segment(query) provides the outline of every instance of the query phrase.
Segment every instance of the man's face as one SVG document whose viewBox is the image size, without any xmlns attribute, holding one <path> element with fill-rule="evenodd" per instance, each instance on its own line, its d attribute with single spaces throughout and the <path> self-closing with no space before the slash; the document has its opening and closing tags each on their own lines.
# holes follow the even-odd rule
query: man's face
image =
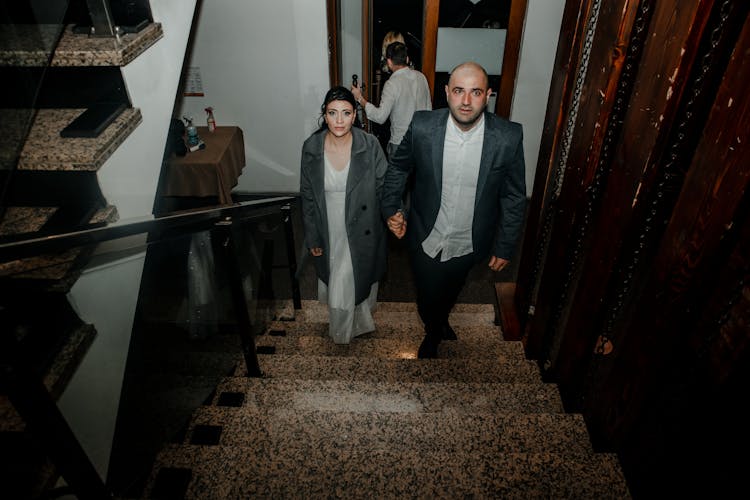
<svg viewBox="0 0 750 500">
<path fill-rule="evenodd" d="M 445 88 L 448 106 L 452 117 L 460 129 L 466 131 L 473 127 L 481 115 L 488 102 L 492 90 L 488 88 L 488 82 L 483 72 L 478 68 L 470 66 L 457 69 L 451 76 L 448 84 Z"/>
</svg>

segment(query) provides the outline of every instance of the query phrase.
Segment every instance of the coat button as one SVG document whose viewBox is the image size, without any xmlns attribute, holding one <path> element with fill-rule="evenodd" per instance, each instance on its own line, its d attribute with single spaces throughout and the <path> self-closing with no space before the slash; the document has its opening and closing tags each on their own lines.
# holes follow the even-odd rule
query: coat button
<svg viewBox="0 0 750 500">
<path fill-rule="evenodd" d="M 362 205 L 362 207 L 361 207 L 363 211 L 367 209 L 367 206 L 366 205 Z"/>
<path fill-rule="evenodd" d="M 365 233 L 365 235 L 370 235 L 370 230 L 366 230 Z"/>
</svg>

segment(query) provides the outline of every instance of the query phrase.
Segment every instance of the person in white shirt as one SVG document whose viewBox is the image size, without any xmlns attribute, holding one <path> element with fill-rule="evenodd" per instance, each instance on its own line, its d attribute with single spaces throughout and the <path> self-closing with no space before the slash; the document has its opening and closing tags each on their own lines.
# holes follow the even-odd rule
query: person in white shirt
<svg viewBox="0 0 750 500">
<path fill-rule="evenodd" d="M 406 45 L 400 42 L 393 42 L 386 49 L 386 64 L 392 73 L 383 88 L 380 101 L 380 106 L 376 106 L 366 100 L 357 86 L 352 86 L 351 90 L 357 101 L 363 108 L 369 120 L 382 124 L 390 118 L 390 135 L 387 151 L 388 156 L 392 155 L 400 143 L 407 129 L 415 111 L 432 109 L 430 91 L 426 78 L 422 73 L 409 67 Z"/>
<path fill-rule="evenodd" d="M 417 291 L 418 312 L 425 328 L 425 337 L 418 351 L 418 358 L 435 358 L 440 341 L 457 338 L 447 320 L 473 264 L 489 257 L 488 265 L 494 272 L 503 269 L 511 258 L 522 227 L 526 203 L 525 172 L 521 125 L 484 111 L 491 92 L 486 71 L 477 63 L 469 62 L 458 66 L 451 73 L 446 93 L 449 108 L 415 113 L 399 148 L 390 158 L 381 196 L 381 210 L 390 230 L 398 239 L 406 235 Z M 403 215 L 402 196 L 407 178 L 412 173 L 416 176 L 408 216 Z"/>
</svg>

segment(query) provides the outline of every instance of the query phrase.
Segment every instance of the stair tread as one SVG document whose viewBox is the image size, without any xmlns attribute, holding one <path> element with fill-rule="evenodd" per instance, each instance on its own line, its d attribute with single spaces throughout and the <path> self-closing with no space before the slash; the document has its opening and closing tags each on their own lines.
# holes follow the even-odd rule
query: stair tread
<svg viewBox="0 0 750 500">
<path fill-rule="evenodd" d="M 53 399 L 58 399 L 61 395 L 88 351 L 96 336 L 96 330 L 93 325 L 84 324 L 70 332 L 51 363 L 42 375 L 42 381 Z M 0 400 L 0 432 L 17 432 L 24 431 L 26 426 L 6 395 L 1 395 Z"/>
<path fill-rule="evenodd" d="M 58 207 L 23 207 L 11 206 L 6 208 L 1 222 L 0 220 L 0 235 L 4 236 L 8 235 L 38 231 L 54 214 L 58 209 Z"/>
<path fill-rule="evenodd" d="M 97 171 L 138 125 L 142 119 L 140 110 L 136 108 L 126 108 L 97 138 L 68 138 L 60 137 L 60 131 L 85 110 L 70 107 L 67 109 L 39 109 L 25 143 L 18 164 L 18 170 L 36 170 Z"/>
<path fill-rule="evenodd" d="M 328 380 L 304 380 L 269 378 L 227 377 L 221 381 L 216 391 L 216 401 L 222 392 L 238 392 L 244 394 L 244 406 L 255 408 L 292 408 L 302 411 L 352 411 L 357 408 L 366 411 L 412 411 L 466 413 L 481 412 L 504 413 L 564 413 L 563 406 L 557 388 L 554 384 L 535 383 L 479 382 L 439 382 L 427 383 L 403 380 L 383 382 Z"/>
<path fill-rule="evenodd" d="M 526 414 L 514 413 L 510 414 L 435 412 L 340 411 L 335 413 L 324 411 L 307 411 L 294 408 L 280 409 L 204 406 L 195 413 L 188 432 L 188 442 L 196 426 L 222 427 L 220 445 L 260 446 L 283 446 L 296 447 L 303 454 L 308 446 L 362 449 L 389 449 L 408 448 L 452 450 L 457 452 L 473 450 L 478 453 L 539 452 L 564 452 L 593 453 L 581 414 Z"/>
<path fill-rule="evenodd" d="M 73 34 L 73 24 L 63 27 L 58 24 L 15 24 L 12 30 L 1 30 L 5 36 L 0 37 L 0 65 L 20 67 L 44 67 L 48 65 L 51 52 L 54 49 L 51 65 L 59 67 L 84 66 L 125 66 L 152 45 L 164 35 L 161 23 L 151 23 L 138 32 L 122 34 L 119 39 L 90 37 L 86 34 Z"/>
<path fill-rule="evenodd" d="M 375 331 L 367 333 L 354 339 L 365 338 L 412 338 L 421 340 L 425 334 L 423 326 L 415 320 L 407 319 L 400 321 L 391 321 L 375 318 Z M 267 332 L 280 331 L 285 331 L 287 336 L 295 336 L 314 335 L 327 337 L 329 326 L 327 322 L 274 321 L 270 323 Z M 480 339 L 495 339 L 499 341 L 503 341 L 499 328 L 490 322 L 483 324 L 461 324 L 453 321 L 452 326 L 459 340 Z M 520 341 L 512 344 L 520 346 Z M 416 317 L 416 313 L 405 313 L 412 314 Z"/>
<path fill-rule="evenodd" d="M 260 366 L 265 376 L 276 378 L 360 380 L 381 381 L 400 381 L 445 382 L 449 381 L 472 382 L 539 382 L 541 378 L 538 367 L 534 362 L 522 360 L 507 366 L 493 359 L 392 359 L 325 356 L 291 355 L 259 355 Z M 247 375 L 244 365 L 239 363 L 236 376 Z"/>
<path fill-rule="evenodd" d="M 287 497 L 303 498 L 340 496 L 355 497 L 387 497 L 454 498 L 460 496 L 527 498 L 531 497 L 612 498 L 629 498 L 628 489 L 615 455 L 593 453 L 513 453 L 478 456 L 473 453 L 454 453 L 438 449 L 428 453 L 416 449 L 411 452 L 380 450 L 319 449 L 311 448 L 308 455 L 300 455 L 295 448 L 259 449 L 252 447 L 228 446 L 170 445 L 157 456 L 155 472 L 164 467 L 192 469 L 186 498 L 201 498 L 209 491 L 218 498 Z"/>
<path fill-rule="evenodd" d="M 406 302 L 378 301 L 376 310 L 374 314 L 397 312 L 417 312 L 417 307 L 415 302 Z M 494 307 L 492 304 L 474 303 L 465 303 L 461 302 L 454 305 L 451 314 L 460 313 L 494 314 Z M 302 300 L 301 303 L 302 308 L 296 312 L 310 312 L 305 318 L 310 319 L 322 314 L 328 315 L 328 306 L 317 300 Z M 279 309 L 292 307 L 292 301 L 280 301 Z"/>
<path fill-rule="evenodd" d="M 64 67 L 77 66 L 125 66 L 163 37 L 163 31 L 161 23 L 150 23 L 140 31 L 136 33 L 123 33 L 118 39 L 90 37 L 86 34 L 74 34 L 71 26 L 67 26 L 53 55 L 52 66 Z"/>
<path fill-rule="evenodd" d="M 415 325 L 421 327 L 422 323 L 416 309 L 401 310 L 396 302 L 391 308 L 384 303 L 378 303 L 377 309 L 372 314 L 374 321 L 376 325 L 383 323 L 395 326 L 404 325 Z M 453 310 L 449 316 L 449 321 L 452 326 L 481 325 L 496 328 L 494 311 L 481 309 L 473 311 L 463 309 L 459 310 Z M 317 308 L 312 309 L 304 307 L 294 313 L 296 322 L 317 323 L 328 323 L 329 319 L 328 310 Z M 466 304 L 467 306 L 476 304 Z"/>
<path fill-rule="evenodd" d="M 390 338 L 367 338 L 367 334 L 352 340 L 350 344 L 335 344 L 330 338 L 321 336 L 291 336 L 283 337 L 267 335 L 258 337 L 256 341 L 257 348 L 273 347 L 276 353 L 290 355 L 299 354 L 325 356 L 356 357 L 369 358 L 373 357 L 393 359 L 415 359 L 422 337 Z M 481 358 L 494 359 L 502 363 L 511 364 L 525 363 L 522 353 L 521 343 L 506 343 L 499 339 L 477 338 L 469 340 L 460 337 L 455 341 L 444 341 L 438 345 L 438 356 L 449 359 L 468 358 Z"/>
</svg>

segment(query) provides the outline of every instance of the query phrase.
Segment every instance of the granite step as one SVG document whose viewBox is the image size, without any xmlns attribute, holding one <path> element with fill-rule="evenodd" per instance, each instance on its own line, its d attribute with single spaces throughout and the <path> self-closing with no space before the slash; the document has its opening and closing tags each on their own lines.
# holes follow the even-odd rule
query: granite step
<svg viewBox="0 0 750 500">
<path fill-rule="evenodd" d="M 582 416 L 573 414 L 511 414 L 434 412 L 430 413 L 396 412 L 356 412 L 300 411 L 296 409 L 259 409 L 247 407 L 202 407 L 196 413 L 189 427 L 186 443 L 205 444 L 205 439 L 210 436 L 210 442 L 224 446 L 253 446 L 270 450 L 281 447 L 295 447 L 300 454 L 309 454 L 310 448 L 387 450 L 409 452 L 413 450 L 435 451 L 440 450 L 456 453 L 474 453 L 478 456 L 490 456 L 505 453 L 593 453 Z"/>
<path fill-rule="evenodd" d="M 282 299 L 275 302 L 276 319 L 282 321 L 291 321 L 326 322 L 328 317 L 328 306 L 316 300 L 301 300 L 301 309 L 295 310 L 291 300 Z M 456 303 L 451 312 L 451 318 L 464 319 L 468 321 L 472 314 L 483 321 L 490 320 L 494 325 L 495 309 L 492 304 Z M 406 315 L 418 319 L 416 302 L 396 302 L 378 301 L 376 310 L 372 313 L 376 321 L 382 316 L 392 313 L 410 313 Z"/>
<path fill-rule="evenodd" d="M 158 455 L 146 494 L 149 499 L 166 493 L 159 490 L 159 472 L 163 475 L 182 469 L 185 486 L 179 498 L 329 498 L 336 497 L 359 498 L 539 498 L 628 498 L 629 494 L 617 457 L 611 454 L 539 453 L 511 453 L 486 456 L 437 450 L 428 453 L 415 449 L 410 452 L 361 449 L 310 448 L 310 454 L 300 454 L 295 447 L 281 447 L 271 450 L 253 447 L 229 446 L 169 445 Z"/>
<path fill-rule="evenodd" d="M 376 310 L 374 314 L 390 312 L 417 312 L 417 307 L 415 302 L 404 302 L 378 301 Z M 451 313 L 469 313 L 494 314 L 494 306 L 490 304 L 464 303 L 456 303 Z M 328 310 L 327 305 L 317 300 L 301 300 L 302 309 L 297 311 L 308 315 L 307 317 L 318 315 L 328 315 Z M 278 301 L 279 309 L 289 308 L 293 307 L 291 300 L 282 300 Z"/>
<path fill-rule="evenodd" d="M 369 338 L 363 336 L 353 339 L 350 344 L 335 344 L 330 338 L 318 336 L 290 336 L 284 337 L 268 335 L 256 338 L 256 345 L 259 353 L 269 352 L 273 351 L 277 354 L 292 355 L 300 354 L 322 356 L 327 356 L 398 359 L 415 359 L 422 339 L 413 337 L 397 338 Z M 444 341 L 438 345 L 438 357 L 450 359 L 476 359 L 483 358 L 496 360 L 502 363 L 513 363 L 524 362 L 522 342 L 505 342 L 499 339 L 478 337 L 467 341 L 462 337 L 455 341 Z"/>
<path fill-rule="evenodd" d="M 451 414 L 474 413 L 500 414 L 565 413 L 557 387 L 553 384 L 492 382 L 488 383 L 451 381 L 439 383 L 426 383 L 403 380 L 388 382 L 378 382 L 350 380 L 306 380 L 238 377 L 226 377 L 218 384 L 213 399 L 207 403 L 215 406 L 230 401 L 249 409 L 286 411 L 284 410 L 339 412 L 447 413 Z"/>
<path fill-rule="evenodd" d="M 360 338 L 408 338 L 421 341 L 425 334 L 423 326 L 415 321 L 376 321 L 374 331 L 355 338 L 353 342 Z M 328 337 L 329 326 L 327 322 L 276 321 L 272 321 L 264 334 L 269 335 L 302 336 L 306 335 Z M 492 324 L 463 325 L 453 322 L 452 326 L 459 340 L 490 339 L 503 340 L 500 329 Z"/>
<path fill-rule="evenodd" d="M 415 306 L 411 309 L 402 303 L 378 303 L 377 308 L 372 314 L 376 326 L 382 323 L 393 325 L 417 325 L 421 327 L 422 323 Z M 466 306 L 479 306 L 479 304 L 457 304 L 449 316 L 449 321 L 452 326 L 484 326 L 495 327 L 495 312 L 491 309 L 475 307 L 470 308 Z M 317 323 L 329 323 L 328 307 L 316 303 L 315 307 L 303 304 L 303 309 L 295 311 L 295 318 L 296 322 Z"/>
<path fill-rule="evenodd" d="M 542 382 L 538 366 L 533 362 L 524 360 L 514 360 L 507 364 L 500 363 L 498 359 L 469 359 L 465 358 L 451 359 L 395 359 L 275 354 L 277 355 L 259 355 L 260 367 L 265 377 L 301 379 L 388 382 L 410 381 L 431 382 L 510 382 L 533 383 Z M 247 372 L 244 363 L 238 363 L 234 376 L 245 376 Z"/>
<path fill-rule="evenodd" d="M 88 66 L 125 66 L 164 36 L 161 23 L 151 23 L 137 33 L 123 33 L 117 38 L 90 37 L 87 33 L 79 34 L 74 32 L 72 24 L 62 28 L 56 24 L 21 24 L 13 25 L 12 36 L 3 36 L 0 52 L 0 66 L 18 66 L 43 67 L 49 64 L 50 52 L 54 46 L 54 54 L 51 65 L 57 67 Z"/>
</svg>

